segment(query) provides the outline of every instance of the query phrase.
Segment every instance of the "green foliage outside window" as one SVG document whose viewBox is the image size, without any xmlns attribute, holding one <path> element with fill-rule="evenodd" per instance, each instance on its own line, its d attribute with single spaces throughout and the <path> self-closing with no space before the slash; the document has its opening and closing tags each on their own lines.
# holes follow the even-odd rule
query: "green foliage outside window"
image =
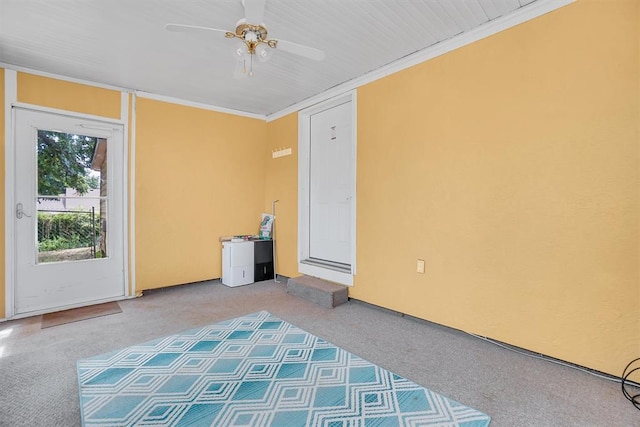
<svg viewBox="0 0 640 427">
<path fill-rule="evenodd" d="M 40 212 L 38 215 L 38 247 L 40 252 L 87 247 L 91 247 L 99 236 L 100 215 L 96 213 L 94 218 L 95 224 L 92 224 L 92 216 L 90 212 L 82 213 L 53 213 Z"/>
<path fill-rule="evenodd" d="M 38 134 L 38 195 L 57 195 L 64 194 L 67 188 L 73 189 L 80 195 L 86 194 L 89 190 L 98 188 L 99 183 L 97 178 L 89 174 L 93 153 L 97 142 L 97 138 L 59 132 L 40 130 Z"/>
</svg>

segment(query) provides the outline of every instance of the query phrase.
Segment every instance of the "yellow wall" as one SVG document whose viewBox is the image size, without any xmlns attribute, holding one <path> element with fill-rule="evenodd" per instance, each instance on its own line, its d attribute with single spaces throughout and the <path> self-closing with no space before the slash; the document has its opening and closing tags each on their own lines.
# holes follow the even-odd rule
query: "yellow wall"
<svg viewBox="0 0 640 427">
<path fill-rule="evenodd" d="M 273 200 L 280 200 L 276 205 L 275 235 L 276 243 L 276 264 L 277 274 L 289 277 L 294 277 L 298 275 L 297 264 L 297 239 L 298 189 L 297 184 L 298 174 L 297 129 L 298 119 L 297 114 L 291 114 L 278 120 L 268 123 L 267 128 L 267 141 L 268 151 L 265 158 L 267 165 L 265 200 L 264 208 L 267 213 L 271 212 Z M 285 156 L 273 159 L 270 152 L 285 148 L 291 148 L 293 153 L 289 156 Z"/>
<path fill-rule="evenodd" d="M 351 296 L 362 300 L 617 375 L 640 350 L 639 201 L 639 70 L 638 1 L 582 1 L 361 88 L 358 92 L 357 258 L 358 272 Z M 415 273 L 417 258 L 426 259 L 426 275 Z"/>
<path fill-rule="evenodd" d="M 4 68 L 0 68 L 0 319 L 5 318 L 5 289 L 4 285 L 5 281 L 5 230 L 4 226 L 5 220 L 5 171 L 5 111 L 4 107 L 5 97 Z"/>
<path fill-rule="evenodd" d="M 111 90 L 74 83 L 64 81 L 20 72 L 17 76 L 18 91 L 17 95 L 19 102 L 93 115 L 120 119 L 121 95 L 119 91 Z"/>
<path fill-rule="evenodd" d="M 138 290 L 148 289 L 221 277 L 221 245 L 218 240 L 220 236 L 238 234 L 257 234 L 265 197 L 266 141 L 266 123 L 262 121 L 151 100 L 137 98 L 135 183 L 136 213 L 136 286 Z"/>
</svg>

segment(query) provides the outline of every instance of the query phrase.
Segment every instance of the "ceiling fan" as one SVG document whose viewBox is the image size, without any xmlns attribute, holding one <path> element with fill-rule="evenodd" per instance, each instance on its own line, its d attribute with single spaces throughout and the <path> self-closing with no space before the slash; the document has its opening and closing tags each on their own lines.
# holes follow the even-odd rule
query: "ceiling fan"
<svg viewBox="0 0 640 427">
<path fill-rule="evenodd" d="M 176 32 L 209 33 L 222 33 L 225 37 L 236 41 L 234 48 L 233 55 L 237 60 L 235 77 L 239 78 L 253 75 L 253 61 L 255 56 L 262 63 L 270 58 L 273 49 L 277 49 L 318 61 L 325 59 L 325 53 L 321 50 L 292 42 L 278 39 L 269 39 L 267 27 L 262 22 L 266 0 L 241 0 L 245 11 L 245 16 L 236 23 L 235 31 L 230 31 L 207 27 L 170 23 L 165 25 L 165 30 Z"/>
</svg>

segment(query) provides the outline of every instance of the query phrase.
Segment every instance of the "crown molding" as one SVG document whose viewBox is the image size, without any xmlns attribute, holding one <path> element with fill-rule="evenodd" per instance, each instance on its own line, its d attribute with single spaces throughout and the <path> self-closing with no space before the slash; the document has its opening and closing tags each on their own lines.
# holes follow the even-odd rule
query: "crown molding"
<svg viewBox="0 0 640 427">
<path fill-rule="evenodd" d="M 67 82 L 80 84 L 93 87 L 117 91 L 124 93 L 135 93 L 138 97 L 156 100 L 164 102 L 203 109 L 211 111 L 235 115 L 257 119 L 265 120 L 267 116 L 222 107 L 190 101 L 172 97 L 117 86 L 90 81 L 38 70 L 6 63 L 0 62 L 0 68 L 54 79 Z"/>
<path fill-rule="evenodd" d="M 88 86 L 111 90 L 128 93 L 134 92 L 133 90 L 113 85 L 105 84 L 71 77 L 29 68 L 6 63 L 0 62 L 0 68 L 2 68 L 15 71 L 54 79 L 67 82 L 80 84 Z"/>
<path fill-rule="evenodd" d="M 393 74 L 470 44 L 500 32 L 548 13 L 573 2 L 577 0 L 539 0 L 523 7 L 508 15 L 497 18 L 473 29 L 409 55 L 363 75 L 345 82 L 319 94 L 313 96 L 279 111 L 266 116 L 266 122 L 273 121 L 318 103 L 322 101 L 344 93 Z"/>
<path fill-rule="evenodd" d="M 217 112 L 235 115 L 250 118 L 262 120 L 266 120 L 266 116 L 261 114 L 251 113 L 238 110 L 201 103 L 184 100 L 167 96 L 161 95 L 140 91 L 135 91 L 138 98 L 143 98 L 175 104 L 192 107 Z"/>
</svg>

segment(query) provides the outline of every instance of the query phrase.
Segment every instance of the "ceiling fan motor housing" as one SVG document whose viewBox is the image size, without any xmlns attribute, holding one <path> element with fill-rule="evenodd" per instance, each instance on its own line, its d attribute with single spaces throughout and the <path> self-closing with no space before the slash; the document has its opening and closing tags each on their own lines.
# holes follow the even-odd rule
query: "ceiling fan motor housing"
<svg viewBox="0 0 640 427">
<path fill-rule="evenodd" d="M 246 19 L 241 19 L 236 26 L 235 33 L 227 32 L 226 36 L 230 38 L 232 37 L 236 37 L 244 41 L 247 47 L 248 53 L 254 54 L 257 46 L 262 43 L 265 43 L 271 47 L 275 47 L 277 41 L 267 40 L 268 30 L 264 25 L 257 25 L 246 23 Z"/>
</svg>

